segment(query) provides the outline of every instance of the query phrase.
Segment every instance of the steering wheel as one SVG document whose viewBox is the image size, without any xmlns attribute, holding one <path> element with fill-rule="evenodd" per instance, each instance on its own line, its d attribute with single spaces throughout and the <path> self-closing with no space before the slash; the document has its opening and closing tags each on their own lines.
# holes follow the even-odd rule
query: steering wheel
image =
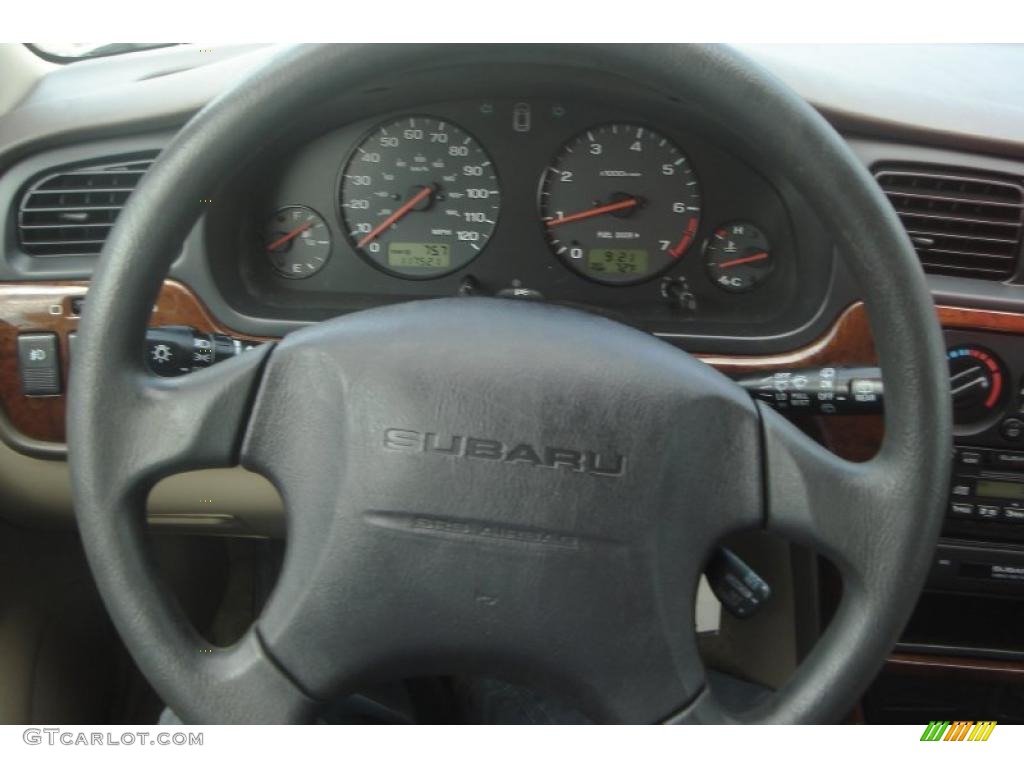
<svg viewBox="0 0 1024 768">
<path fill-rule="evenodd" d="M 893 645 L 924 582 L 939 530 L 949 468 L 951 415 L 941 335 L 921 269 L 899 221 L 868 174 L 834 130 L 795 93 L 740 55 L 725 48 L 688 46 L 339 46 L 289 48 L 203 109 L 172 140 L 131 197 L 111 234 L 90 287 L 70 389 L 69 442 L 78 523 L 94 577 L 117 628 L 143 673 L 179 717 L 194 722 L 309 722 L 324 703 L 368 680 L 443 673 L 492 674 L 553 692 L 599 722 L 801 722 L 838 720 L 850 709 Z M 597 68 L 684 100 L 725 124 L 744 125 L 818 214 L 863 289 L 886 385 L 885 437 L 875 459 L 855 465 L 835 457 L 718 372 L 661 340 L 603 318 L 542 303 L 486 298 L 435 299 L 363 311 L 320 323 L 188 377 L 162 380 L 146 372 L 141 353 L 147 320 L 165 274 L 216 183 L 292 126 L 309 106 L 363 87 L 378 75 L 476 66 L 479 62 Z M 240 464 L 264 475 L 278 488 L 288 513 L 286 557 L 278 583 L 260 617 L 238 643 L 211 653 L 162 584 L 145 542 L 144 500 L 156 480 L 178 471 Z M 726 712 L 707 685 L 692 622 L 698 579 L 717 542 L 732 531 L 760 528 L 812 546 L 839 567 L 844 594 L 834 619 L 790 680 L 755 708 Z"/>
</svg>

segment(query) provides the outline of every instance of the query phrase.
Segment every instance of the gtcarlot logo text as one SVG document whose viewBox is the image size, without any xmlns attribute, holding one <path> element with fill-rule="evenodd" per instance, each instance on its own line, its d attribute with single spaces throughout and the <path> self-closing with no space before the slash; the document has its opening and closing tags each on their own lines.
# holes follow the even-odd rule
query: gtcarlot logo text
<svg viewBox="0 0 1024 768">
<path fill-rule="evenodd" d="M 29 745 L 68 746 L 202 746 L 204 734 L 199 732 L 167 731 L 152 732 L 146 731 L 126 731 L 118 733 L 55 728 L 27 728 L 23 733 L 23 741 Z"/>
</svg>

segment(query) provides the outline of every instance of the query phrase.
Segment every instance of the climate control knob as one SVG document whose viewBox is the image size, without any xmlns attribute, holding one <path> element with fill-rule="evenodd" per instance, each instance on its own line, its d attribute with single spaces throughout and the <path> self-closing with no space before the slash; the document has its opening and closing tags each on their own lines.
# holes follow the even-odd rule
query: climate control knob
<svg viewBox="0 0 1024 768">
<path fill-rule="evenodd" d="M 947 354 L 950 376 L 950 385 L 954 409 L 954 419 L 957 424 L 966 424 L 982 421 L 997 409 L 1002 402 L 1005 389 L 1006 375 L 1001 361 L 990 351 L 976 345 L 961 345 L 949 349 Z"/>
</svg>

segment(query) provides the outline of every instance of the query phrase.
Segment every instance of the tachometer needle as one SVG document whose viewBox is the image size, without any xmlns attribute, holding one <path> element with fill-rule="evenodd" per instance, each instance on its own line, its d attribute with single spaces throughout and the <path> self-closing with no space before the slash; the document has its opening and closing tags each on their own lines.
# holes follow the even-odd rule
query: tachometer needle
<svg viewBox="0 0 1024 768">
<path fill-rule="evenodd" d="M 721 269 L 725 269 L 749 263 L 761 261 L 769 258 L 769 254 L 766 252 L 760 252 L 749 256 L 742 257 L 723 262 L 717 266 Z"/>
<path fill-rule="evenodd" d="M 268 252 L 273 252 L 288 242 L 313 226 L 314 221 L 307 221 L 293 229 L 265 247 Z"/>
<path fill-rule="evenodd" d="M 417 193 L 368 233 L 357 243 L 357 247 L 363 247 L 371 242 L 384 231 L 402 218 L 420 203 L 431 196 L 434 192 L 434 186 L 426 186 Z"/>
<path fill-rule="evenodd" d="M 593 208 L 583 211 L 544 221 L 547 227 L 551 227 L 596 216 L 632 208 L 639 205 L 639 200 L 635 198 L 628 198 L 613 203 Z"/>
</svg>

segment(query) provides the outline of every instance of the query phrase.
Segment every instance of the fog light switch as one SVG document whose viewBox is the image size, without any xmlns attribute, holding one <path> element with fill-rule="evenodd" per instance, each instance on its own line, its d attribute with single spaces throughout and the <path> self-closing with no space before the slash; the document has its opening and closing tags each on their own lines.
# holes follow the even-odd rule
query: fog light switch
<svg viewBox="0 0 1024 768">
<path fill-rule="evenodd" d="M 57 338 L 54 333 L 19 334 L 17 341 L 18 360 L 23 394 L 27 396 L 43 396 L 60 394 L 61 388 Z"/>
</svg>

